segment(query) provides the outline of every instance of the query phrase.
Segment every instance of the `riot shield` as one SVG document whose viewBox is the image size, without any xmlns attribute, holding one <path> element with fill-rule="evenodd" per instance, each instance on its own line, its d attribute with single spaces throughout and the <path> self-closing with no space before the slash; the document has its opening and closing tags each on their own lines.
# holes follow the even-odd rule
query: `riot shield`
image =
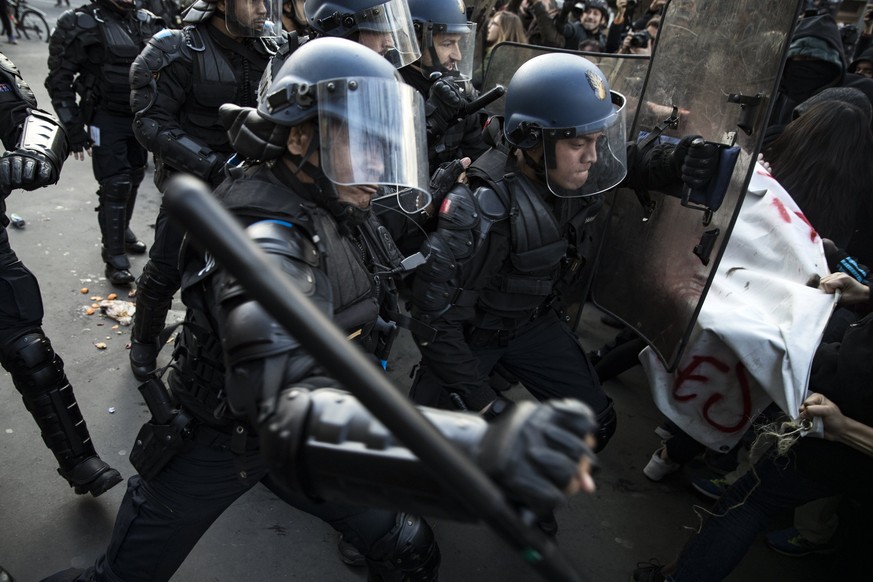
<svg viewBox="0 0 873 582">
<path fill-rule="evenodd" d="M 562 52 L 581 55 L 595 63 L 604 73 L 612 89 L 624 95 L 627 101 L 625 108 L 629 129 L 633 126 L 637 106 L 640 100 L 650 60 L 646 55 L 624 55 L 583 52 L 508 42 L 496 45 L 484 77 L 482 92 L 499 85 L 506 87 L 518 68 L 528 60 L 545 53 Z M 608 212 L 602 211 L 586 227 L 583 241 L 578 250 L 580 256 L 585 257 L 588 268 L 583 268 L 580 275 L 569 288 L 563 290 L 563 314 L 574 330 L 578 325 L 584 304 L 595 272 L 593 268 L 608 220 Z M 503 115 L 504 99 L 500 98 L 485 108 L 488 115 Z"/>
<path fill-rule="evenodd" d="M 632 138 L 671 125 L 663 135 L 675 137 L 696 134 L 737 154 L 733 163 L 722 161 L 719 170 L 723 199 L 718 203 L 696 204 L 657 192 L 636 192 L 620 187 L 611 197 L 611 211 L 592 289 L 594 303 L 637 331 L 653 348 L 670 371 L 676 367 L 721 256 L 751 175 L 800 5 L 799 0 L 670 0 L 663 15 L 658 42 L 631 132 Z M 679 112 L 673 124 L 661 124 L 671 112 Z"/>
</svg>

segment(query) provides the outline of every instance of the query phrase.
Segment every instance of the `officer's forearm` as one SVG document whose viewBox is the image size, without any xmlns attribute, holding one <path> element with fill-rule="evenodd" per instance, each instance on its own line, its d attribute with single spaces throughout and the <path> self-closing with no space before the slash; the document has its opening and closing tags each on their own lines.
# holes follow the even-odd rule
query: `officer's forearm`
<svg viewBox="0 0 873 582">
<path fill-rule="evenodd" d="M 421 461 L 365 409 L 357 399 L 347 393 L 331 389 L 309 390 L 293 388 L 281 393 L 275 412 L 260 428 L 262 450 L 280 475 L 284 475 L 289 485 L 315 499 L 342 501 L 364 506 L 378 506 L 429 515 L 443 516 L 461 520 L 470 518 L 456 498 L 457 492 L 447 491 Z M 443 435 L 468 456 L 475 456 L 487 427 L 486 421 L 476 415 L 423 408 L 421 410 Z"/>
</svg>

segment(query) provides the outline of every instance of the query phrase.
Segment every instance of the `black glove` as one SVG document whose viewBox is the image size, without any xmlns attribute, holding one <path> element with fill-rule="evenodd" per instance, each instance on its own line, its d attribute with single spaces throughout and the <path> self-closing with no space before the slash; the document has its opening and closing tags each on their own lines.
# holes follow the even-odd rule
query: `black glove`
<svg viewBox="0 0 873 582">
<path fill-rule="evenodd" d="M 431 177 L 429 185 L 433 201 L 434 206 L 437 207 L 441 204 L 446 194 L 458 184 L 458 179 L 466 169 L 460 160 L 456 160 L 449 162 L 445 162 L 438 167 Z"/>
<path fill-rule="evenodd" d="M 43 154 L 32 150 L 20 149 L 10 152 L 6 152 L 0 159 L 0 189 L 6 196 L 12 190 L 20 188 L 30 190 L 57 182 L 58 176 L 54 163 Z"/>
<path fill-rule="evenodd" d="M 67 127 L 67 133 L 70 146 L 70 151 L 76 153 L 80 153 L 87 149 L 91 148 L 93 142 L 83 126 L 74 127 L 72 124 Z"/>
<path fill-rule="evenodd" d="M 717 170 L 719 151 L 717 145 L 706 143 L 701 136 L 684 136 L 674 150 L 672 156 L 672 163 L 674 168 L 681 177 L 682 181 L 693 191 L 704 191 Z"/>
<path fill-rule="evenodd" d="M 440 77 L 431 86 L 425 109 L 426 113 L 428 138 L 431 142 L 440 139 L 445 132 L 458 121 L 462 114 L 466 101 L 463 91 L 451 77 Z"/>
<path fill-rule="evenodd" d="M 526 507 L 539 516 L 548 515 L 565 499 L 564 490 L 576 474 L 579 462 L 585 457 L 594 460 L 595 456 L 585 441 L 586 437 L 593 434 L 597 427 L 592 411 L 581 402 L 567 399 L 550 401 L 542 404 L 522 402 L 498 417 L 489 427 L 482 441 L 478 461 L 483 470 L 496 481 L 512 500 Z"/>
</svg>

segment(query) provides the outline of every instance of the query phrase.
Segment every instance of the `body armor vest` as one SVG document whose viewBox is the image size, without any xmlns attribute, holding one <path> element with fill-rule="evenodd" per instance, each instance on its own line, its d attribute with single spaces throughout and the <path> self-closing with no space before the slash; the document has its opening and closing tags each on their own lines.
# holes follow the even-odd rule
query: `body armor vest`
<svg viewBox="0 0 873 582">
<path fill-rule="evenodd" d="M 248 169 L 242 178 L 234 180 L 230 188 L 222 187 L 217 193 L 224 205 L 247 223 L 269 220 L 285 221 L 302 231 L 317 249 L 318 263 L 315 268 L 324 271 L 330 280 L 335 323 L 350 335 L 364 339 L 379 315 L 378 288 L 367 267 L 368 259 L 375 250 L 366 236 L 362 236 L 361 246 L 349 236 L 342 234 L 342 228 L 328 211 L 297 194 L 279 182 L 270 169 L 263 165 Z M 183 249 L 181 256 L 183 264 L 182 293 L 187 309 L 185 323 L 177 341 L 173 356 L 176 363 L 169 382 L 175 396 L 200 420 L 213 426 L 222 426 L 231 422 L 224 396 L 224 372 L 223 353 L 217 325 L 210 314 L 215 305 L 207 305 L 208 299 L 201 284 L 215 270 Z"/>
<path fill-rule="evenodd" d="M 145 42 L 136 13 L 122 20 L 105 10 L 94 8 L 95 17 L 101 24 L 97 28 L 102 39 L 103 52 L 98 85 L 100 98 L 100 108 L 116 114 L 131 116 L 129 72 L 130 66 L 144 46 Z"/>
<path fill-rule="evenodd" d="M 242 106 L 256 106 L 256 95 L 258 82 L 272 54 L 261 39 L 246 39 L 241 43 L 228 39 L 219 39 L 220 33 L 211 33 L 208 25 L 186 26 L 182 32 L 191 64 L 192 75 L 191 90 L 182 106 L 179 117 L 181 126 L 194 137 L 208 143 L 212 149 L 226 154 L 232 151 L 226 131 L 217 114 L 219 107 L 227 102 Z"/>
<path fill-rule="evenodd" d="M 511 250 L 498 273 L 486 283 L 479 296 L 479 305 L 485 313 L 519 322 L 530 317 L 535 311 L 553 292 L 562 261 L 566 254 L 568 242 L 562 233 L 562 228 L 550 209 L 528 180 L 524 176 L 510 174 L 499 184 L 494 185 L 498 192 L 502 191 L 508 203 L 510 222 Z"/>
</svg>

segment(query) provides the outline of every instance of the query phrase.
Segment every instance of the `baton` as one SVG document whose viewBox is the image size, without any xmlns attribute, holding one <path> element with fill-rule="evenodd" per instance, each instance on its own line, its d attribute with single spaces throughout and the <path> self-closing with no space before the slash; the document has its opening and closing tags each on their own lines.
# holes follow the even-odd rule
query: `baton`
<svg viewBox="0 0 873 582">
<path fill-rule="evenodd" d="M 185 230 L 246 288 L 247 293 L 306 347 L 307 351 L 332 373 L 335 378 L 348 389 L 432 471 L 433 475 L 448 491 L 464 491 L 455 500 L 488 524 L 508 543 L 546 580 L 558 582 L 583 582 L 581 578 L 552 541 L 545 534 L 526 525 L 505 499 L 502 491 L 470 460 L 448 441 L 358 348 L 349 343 L 335 324 L 310 301 L 246 234 L 238 220 L 220 205 L 204 182 L 190 175 L 176 174 L 168 183 L 163 199 L 169 214 L 183 226 Z"/>
<path fill-rule="evenodd" d="M 506 91 L 502 85 L 497 85 L 485 93 L 484 93 L 474 100 L 467 102 L 463 108 L 462 115 L 466 117 L 484 108 L 504 95 Z"/>
</svg>

